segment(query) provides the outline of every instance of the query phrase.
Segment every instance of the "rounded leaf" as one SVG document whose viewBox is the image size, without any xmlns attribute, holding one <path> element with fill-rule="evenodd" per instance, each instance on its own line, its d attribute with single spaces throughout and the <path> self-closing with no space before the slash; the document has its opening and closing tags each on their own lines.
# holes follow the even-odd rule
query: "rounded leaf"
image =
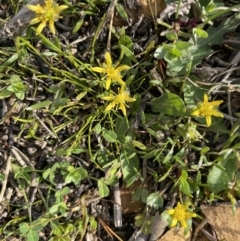
<svg viewBox="0 0 240 241">
<path fill-rule="evenodd" d="M 152 111 L 156 113 L 164 113 L 167 115 L 178 117 L 184 116 L 186 112 L 186 108 L 183 101 L 180 97 L 175 94 L 169 93 L 165 94 L 164 93 L 161 97 L 153 99 L 150 104 L 152 108 Z"/>
</svg>

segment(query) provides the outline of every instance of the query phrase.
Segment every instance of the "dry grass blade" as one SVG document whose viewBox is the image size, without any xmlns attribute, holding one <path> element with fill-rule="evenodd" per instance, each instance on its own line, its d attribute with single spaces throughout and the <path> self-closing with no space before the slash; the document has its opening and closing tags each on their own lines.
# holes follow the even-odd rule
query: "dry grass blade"
<svg viewBox="0 0 240 241">
<path fill-rule="evenodd" d="M 5 171 L 5 175 L 4 179 L 2 183 L 2 186 L 0 194 L 0 203 L 2 202 L 3 198 L 7 185 L 8 180 L 8 176 L 10 171 L 11 160 L 12 156 L 10 154 L 7 159 L 7 161 Z"/>
<path fill-rule="evenodd" d="M 108 234 L 112 237 L 112 236 L 116 237 L 119 241 L 123 241 L 109 226 L 100 218 L 98 216 L 98 219 L 102 226 Z"/>
</svg>

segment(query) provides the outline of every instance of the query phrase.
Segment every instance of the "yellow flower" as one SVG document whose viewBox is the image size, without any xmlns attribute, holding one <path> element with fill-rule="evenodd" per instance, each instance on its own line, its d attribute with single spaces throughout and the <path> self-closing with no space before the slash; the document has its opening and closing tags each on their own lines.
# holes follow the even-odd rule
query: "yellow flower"
<svg viewBox="0 0 240 241">
<path fill-rule="evenodd" d="M 121 109 L 122 112 L 125 117 L 126 115 L 126 106 L 129 107 L 124 103 L 127 102 L 133 102 L 137 100 L 134 98 L 130 98 L 129 96 L 129 92 L 124 90 L 124 86 L 121 86 L 121 90 L 120 88 L 119 93 L 118 95 L 109 94 L 111 95 L 107 96 L 101 97 L 101 99 L 109 101 L 113 101 L 106 107 L 105 111 L 109 111 L 114 108 Z"/>
<path fill-rule="evenodd" d="M 218 117 L 224 117 L 222 113 L 218 111 L 218 106 L 224 101 L 222 100 L 210 102 L 208 102 L 208 97 L 205 93 L 204 96 L 204 101 L 200 103 L 197 104 L 197 109 L 191 113 L 194 116 L 206 117 L 206 121 L 208 128 L 211 124 L 211 117 L 212 115 Z"/>
<path fill-rule="evenodd" d="M 167 213 L 173 218 L 172 222 L 170 226 L 172 227 L 176 226 L 179 221 L 183 227 L 186 228 L 187 226 L 187 221 L 193 217 L 196 217 L 196 215 L 195 213 L 187 212 L 188 206 L 183 205 L 178 202 L 177 206 L 173 209 L 167 210 Z"/>
<path fill-rule="evenodd" d="M 106 89 L 108 90 L 111 84 L 111 82 L 117 82 L 121 85 L 125 85 L 125 84 L 122 79 L 121 72 L 122 71 L 130 68 L 129 66 L 125 65 L 123 65 L 118 67 L 114 67 L 113 63 L 112 65 L 112 60 L 110 55 L 109 52 L 106 52 L 105 57 L 105 63 L 103 63 L 102 67 L 93 67 L 92 70 L 93 71 L 100 73 L 104 73 L 105 74 L 106 82 Z"/>
<path fill-rule="evenodd" d="M 37 35 L 41 33 L 47 22 L 49 22 L 49 28 L 52 33 L 55 34 L 54 21 L 57 21 L 60 17 L 59 15 L 61 11 L 69 7 L 65 5 L 62 5 L 60 6 L 51 0 L 45 0 L 45 6 L 40 6 L 40 4 L 34 5 L 27 5 L 28 8 L 36 13 L 36 17 L 35 18 L 31 20 L 30 25 L 33 25 L 37 23 L 40 23 L 37 29 L 36 34 Z"/>
</svg>

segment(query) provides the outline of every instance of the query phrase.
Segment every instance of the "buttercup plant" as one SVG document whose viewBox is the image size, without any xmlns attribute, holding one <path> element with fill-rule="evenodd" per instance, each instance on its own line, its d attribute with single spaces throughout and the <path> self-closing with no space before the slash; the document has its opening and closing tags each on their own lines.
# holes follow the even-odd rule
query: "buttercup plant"
<svg viewBox="0 0 240 241">
<path fill-rule="evenodd" d="M 178 202 L 177 206 L 173 209 L 167 210 L 166 212 L 169 216 L 170 214 L 171 222 L 170 227 L 175 227 L 179 222 L 183 228 L 187 228 L 187 223 L 190 218 L 198 216 L 195 213 L 191 212 L 188 211 L 188 206 L 186 205 L 182 205 L 182 204 Z"/>
<path fill-rule="evenodd" d="M 222 118 L 224 117 L 222 113 L 217 110 L 218 106 L 224 101 L 222 100 L 210 102 L 208 101 L 208 97 L 205 93 L 204 95 L 204 101 L 197 104 L 197 106 L 196 110 L 191 113 L 193 115 L 191 116 L 196 116 L 205 117 L 206 119 L 206 123 L 208 127 L 211 126 L 211 116 L 221 117 Z"/>
<path fill-rule="evenodd" d="M 125 90 L 123 84 L 119 90 L 118 88 L 118 92 L 119 92 L 117 95 L 113 94 L 109 94 L 109 96 L 104 96 L 100 98 L 107 101 L 111 101 L 111 103 L 106 107 L 105 111 L 109 111 L 114 108 L 121 109 L 122 112 L 125 117 L 126 115 L 126 106 L 128 107 L 125 102 L 132 102 L 136 101 L 136 99 L 129 96 L 129 92 Z"/>
<path fill-rule="evenodd" d="M 106 87 L 107 91 L 109 89 L 112 82 L 116 82 L 120 84 L 121 85 L 125 85 L 125 83 L 122 79 L 121 72 L 130 68 L 129 66 L 125 65 L 119 66 L 117 67 L 112 64 L 112 59 L 110 54 L 108 53 L 110 52 L 106 52 L 105 57 L 105 63 L 103 63 L 102 67 L 94 67 L 93 66 L 92 71 L 105 74 L 104 80 L 105 78 L 106 80 Z"/>
<path fill-rule="evenodd" d="M 45 26 L 46 26 L 47 22 L 49 22 L 49 28 L 52 33 L 55 34 L 55 30 L 54 23 L 56 21 L 60 18 L 60 12 L 61 12 L 69 7 L 66 5 L 60 5 L 60 6 L 57 4 L 52 0 L 48 0 L 44 1 L 45 5 L 43 6 L 39 5 L 41 4 L 33 5 L 27 5 L 28 8 L 36 13 L 36 17 L 35 18 L 31 20 L 30 25 L 34 25 L 35 24 L 40 23 L 36 31 L 36 35 L 40 34 Z"/>
<path fill-rule="evenodd" d="M 95 239 L 107 240 L 113 236 L 117 239 L 127 240 L 135 228 L 121 233 L 121 239 L 114 231 L 113 224 L 133 226 L 132 214 L 136 215 L 134 224 L 138 229 L 139 234 L 152 235 L 152 239 L 161 238 L 158 231 L 152 228 L 159 219 L 158 212 L 162 212 L 161 217 L 175 233 L 193 236 L 192 229 L 194 219 L 204 217 L 200 204 L 230 202 L 235 211 L 235 201 L 240 197 L 239 150 L 239 132 L 240 124 L 238 100 L 240 85 L 234 78 L 239 74 L 229 65 L 229 83 L 214 78 L 216 73 L 210 69 L 221 67 L 218 58 L 227 51 L 223 61 L 231 62 L 235 49 L 222 49 L 223 43 L 231 37 L 239 23 L 238 6 L 222 7 L 213 2 L 192 4 L 189 14 L 184 12 L 185 20 L 157 13 L 167 23 L 173 23 L 163 35 L 165 24 L 158 28 L 156 18 L 152 18 L 137 29 L 126 21 L 119 24 L 108 13 L 116 13 L 127 21 L 127 13 L 120 3 L 114 5 L 112 1 L 25 0 L 21 1 L 13 0 L 4 5 L 4 18 L 13 17 L 10 21 L 2 26 L 0 42 L 1 49 L 0 68 L 0 122 L 2 126 L 0 151 L 1 161 L 0 178 L 1 182 L 0 201 L 3 214 L 15 213 L 20 215 L 1 215 L 0 240 L 13 240 L 17 237 L 27 241 L 50 240 L 86 240 L 92 233 Z M 105 215 L 113 214 L 107 224 L 91 207 L 95 204 L 97 213 L 101 213 L 101 204 L 106 199 L 118 204 L 118 185 L 121 191 L 127 191 L 127 199 L 122 199 L 122 208 L 114 212 L 114 205 L 110 205 Z M 207 128 L 216 119 L 220 121 L 221 128 Z M 34 38 L 29 31 L 23 34 L 30 22 L 34 27 Z M 57 34 L 57 19 L 63 23 L 61 34 Z M 169 197 L 173 197 L 174 206 L 167 208 Z M 213 91 L 217 101 L 213 101 L 207 93 Z M 203 64 L 205 59 L 209 59 L 207 71 Z M 228 101 L 228 108 L 223 111 L 221 107 Z M 36 181 L 32 189 L 32 173 Z M 198 124 L 195 118 L 203 123 L 205 128 Z M 120 211 L 124 213 L 125 219 L 121 220 Z M 136 205 L 129 205 L 131 198 Z M 176 15 L 182 15 L 182 8 Z M 113 52 L 120 55 L 113 58 Z M 210 75 L 202 76 L 204 71 Z M 225 120 L 215 118 L 224 116 Z M 104 57 L 98 62 L 99 55 Z"/>
</svg>

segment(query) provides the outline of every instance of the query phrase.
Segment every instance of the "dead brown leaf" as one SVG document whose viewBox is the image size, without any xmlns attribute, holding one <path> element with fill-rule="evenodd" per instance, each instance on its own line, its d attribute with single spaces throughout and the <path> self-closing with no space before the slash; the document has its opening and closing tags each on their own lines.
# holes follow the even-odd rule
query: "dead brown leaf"
<svg viewBox="0 0 240 241">
<path fill-rule="evenodd" d="M 143 211 L 145 204 L 140 201 L 136 201 L 132 200 L 132 194 L 136 188 L 140 186 L 141 184 L 141 182 L 139 181 L 135 181 L 131 186 L 127 187 L 125 186 L 121 187 L 120 191 L 121 191 L 120 195 L 121 197 L 122 209 L 125 214 L 133 214 L 140 213 Z"/>
</svg>

